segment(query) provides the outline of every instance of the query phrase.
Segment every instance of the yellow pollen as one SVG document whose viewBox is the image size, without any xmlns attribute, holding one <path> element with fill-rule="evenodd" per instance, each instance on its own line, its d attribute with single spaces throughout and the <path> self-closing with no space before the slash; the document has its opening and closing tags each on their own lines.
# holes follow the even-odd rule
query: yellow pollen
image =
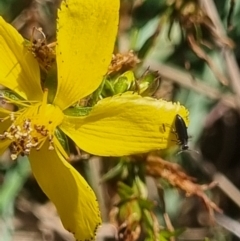
<svg viewBox="0 0 240 241">
<path fill-rule="evenodd" d="M 57 126 L 60 125 L 63 120 L 64 116 L 61 110 L 56 106 L 46 103 L 47 99 L 46 97 L 47 91 L 44 94 L 43 101 L 34 105 L 31 105 L 23 111 L 14 115 L 14 113 L 10 113 L 10 119 L 13 123 L 1 136 L 0 134 L 0 139 L 8 139 L 12 140 L 11 153 L 13 154 L 11 155 L 12 159 L 16 159 L 18 155 L 29 155 L 32 148 L 39 150 L 47 139 L 49 143 L 49 150 L 54 150 L 54 132 Z"/>
</svg>

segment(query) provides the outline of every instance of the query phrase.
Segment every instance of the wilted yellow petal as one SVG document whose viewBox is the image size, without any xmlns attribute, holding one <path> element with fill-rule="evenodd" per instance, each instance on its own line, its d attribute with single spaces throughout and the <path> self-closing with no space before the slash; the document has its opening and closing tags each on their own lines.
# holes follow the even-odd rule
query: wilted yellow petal
<svg viewBox="0 0 240 241">
<path fill-rule="evenodd" d="M 117 31 L 118 23 L 119 0 L 103 0 L 99 1 L 93 0 L 67 0 L 62 1 L 61 8 L 58 12 L 57 35 L 57 41 L 56 52 L 58 72 L 58 87 L 54 103 L 63 109 L 64 109 L 84 97 L 91 93 L 99 86 L 111 60 L 114 45 Z"/>
<path fill-rule="evenodd" d="M 36 60 L 33 56 L 27 49 L 24 44 L 24 40 L 20 34 L 9 24 L 4 21 L 2 17 L 0 17 L 0 84 L 12 90 L 25 99 L 36 100 L 41 100 L 42 96 L 42 93 L 40 81 L 40 72 L 38 64 Z"/>
<path fill-rule="evenodd" d="M 79 117 L 66 117 L 60 127 L 79 147 L 88 152 L 96 155 L 107 156 L 117 156 L 128 155 L 138 153 L 144 153 L 153 150 L 166 148 L 177 143 L 177 138 L 174 132 L 174 123 L 176 115 L 179 114 L 188 126 L 188 112 L 184 106 L 182 106 L 178 103 L 167 102 L 162 100 L 158 100 L 150 98 L 144 98 L 138 95 L 128 94 L 104 99 L 95 106 L 88 116 L 79 118 Z"/>
<path fill-rule="evenodd" d="M 58 211 L 60 217 L 65 228 L 74 234 L 76 239 L 80 241 L 91 240 L 95 235 L 96 230 L 101 221 L 98 205 L 95 194 L 81 175 L 62 157 L 60 153 L 58 154 L 54 151 L 47 150 L 49 146 L 46 142 L 39 152 L 34 149 L 31 152 L 30 157 L 30 161 L 33 173 L 39 185 L 46 194 L 55 205 Z"/>
</svg>

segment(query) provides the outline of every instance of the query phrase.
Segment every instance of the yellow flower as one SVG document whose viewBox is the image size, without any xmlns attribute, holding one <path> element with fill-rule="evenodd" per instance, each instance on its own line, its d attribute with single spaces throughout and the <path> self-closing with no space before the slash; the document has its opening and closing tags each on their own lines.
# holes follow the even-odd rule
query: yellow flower
<svg viewBox="0 0 240 241">
<path fill-rule="evenodd" d="M 97 200 L 94 193 L 80 174 L 66 161 L 67 154 L 55 135 L 57 127 L 71 138 L 80 148 L 92 154 L 104 156 L 120 156 L 147 152 L 151 150 L 166 148 L 177 143 L 177 139 L 173 131 L 173 127 L 176 114 L 180 114 L 188 126 L 188 112 L 181 104 L 146 98 L 133 94 L 126 94 L 105 99 L 99 102 L 87 116 L 80 117 L 68 116 L 64 114 L 65 110 L 77 101 L 93 92 L 100 84 L 110 62 L 116 36 L 118 21 L 119 1 L 105 0 L 100 1 L 90 0 L 64 0 L 58 13 L 56 57 L 57 62 L 58 80 L 56 93 L 52 102 L 48 104 L 48 91 L 41 88 L 39 66 L 36 60 L 28 50 L 21 35 L 0 17 L 0 83 L 18 94 L 24 101 L 9 100 L 22 108 L 13 113 L 0 108 L 0 117 L 2 121 L 0 128 L 1 135 L 0 148 L 2 153 L 11 143 L 12 157 L 15 158 L 19 155 L 28 155 L 33 173 L 37 181 L 43 190 L 55 205 L 65 228 L 74 234 L 77 240 L 92 240 L 101 221 Z"/>
</svg>

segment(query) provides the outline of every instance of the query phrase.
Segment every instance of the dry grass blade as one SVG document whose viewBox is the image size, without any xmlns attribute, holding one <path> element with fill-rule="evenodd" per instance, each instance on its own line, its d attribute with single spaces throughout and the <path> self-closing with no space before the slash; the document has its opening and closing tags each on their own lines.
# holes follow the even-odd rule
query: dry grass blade
<svg viewBox="0 0 240 241">
<path fill-rule="evenodd" d="M 199 58 L 205 60 L 208 65 L 211 69 L 219 81 L 224 85 L 228 85 L 228 81 L 229 82 L 226 77 L 222 74 L 220 72 L 217 68 L 213 61 L 211 59 L 197 43 L 194 38 L 193 35 L 189 35 L 187 36 L 188 42 L 192 50 Z"/>
<path fill-rule="evenodd" d="M 202 199 L 206 206 L 209 212 L 210 216 L 211 219 L 214 220 L 214 211 L 221 213 L 222 213 L 222 210 L 213 202 L 212 202 L 204 192 L 204 190 L 214 188 L 212 187 L 216 186 L 216 182 L 208 185 L 200 185 L 194 182 L 194 178 L 191 177 L 186 174 L 179 165 L 168 162 L 157 156 L 153 155 L 149 155 L 146 160 L 146 166 L 147 174 L 152 176 L 155 177 L 159 177 L 163 178 L 169 182 L 172 186 L 177 187 L 182 190 L 186 193 L 186 196 L 190 196 L 195 195 Z"/>
<path fill-rule="evenodd" d="M 239 83 L 240 75 L 240 71 L 237 63 L 236 58 L 232 50 L 228 48 L 222 48 L 229 78 L 230 83 L 229 84 L 232 88 L 233 92 L 237 95 L 236 101 L 237 99 L 238 108 L 240 108 L 240 87 Z M 201 0 L 201 2 L 206 12 L 211 19 L 214 24 L 217 34 L 220 36 L 226 37 L 226 32 L 218 14 L 216 7 L 213 1 L 211 0 Z"/>
<path fill-rule="evenodd" d="M 152 70 L 158 71 L 163 79 L 166 79 L 175 82 L 188 89 L 190 89 L 209 98 L 213 100 L 219 100 L 224 104 L 232 108 L 237 109 L 236 99 L 235 95 L 228 94 L 224 94 L 212 87 L 205 84 L 203 80 L 194 77 L 194 80 L 191 74 L 169 66 L 152 60 L 146 60 L 148 61 L 144 61 L 144 63 L 143 67 L 146 68 L 150 66 Z"/>
</svg>

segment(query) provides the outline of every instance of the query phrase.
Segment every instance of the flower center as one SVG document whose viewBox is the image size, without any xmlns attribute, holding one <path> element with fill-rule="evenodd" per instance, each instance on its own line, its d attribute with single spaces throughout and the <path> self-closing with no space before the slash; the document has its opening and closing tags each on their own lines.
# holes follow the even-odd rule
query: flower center
<svg viewBox="0 0 240 241">
<path fill-rule="evenodd" d="M 49 142 L 49 150 L 54 150 L 54 132 L 57 126 L 61 124 L 63 120 L 64 116 L 60 108 L 56 106 L 47 103 L 44 101 L 33 105 L 31 105 L 22 111 L 21 110 L 15 113 L 10 113 L 10 118 L 13 122 L 9 128 L 1 135 L 1 139 L 9 138 L 12 142 L 11 151 L 11 158 L 16 159 L 18 155 L 29 155 L 32 148 L 39 150 L 47 139 Z"/>
</svg>

